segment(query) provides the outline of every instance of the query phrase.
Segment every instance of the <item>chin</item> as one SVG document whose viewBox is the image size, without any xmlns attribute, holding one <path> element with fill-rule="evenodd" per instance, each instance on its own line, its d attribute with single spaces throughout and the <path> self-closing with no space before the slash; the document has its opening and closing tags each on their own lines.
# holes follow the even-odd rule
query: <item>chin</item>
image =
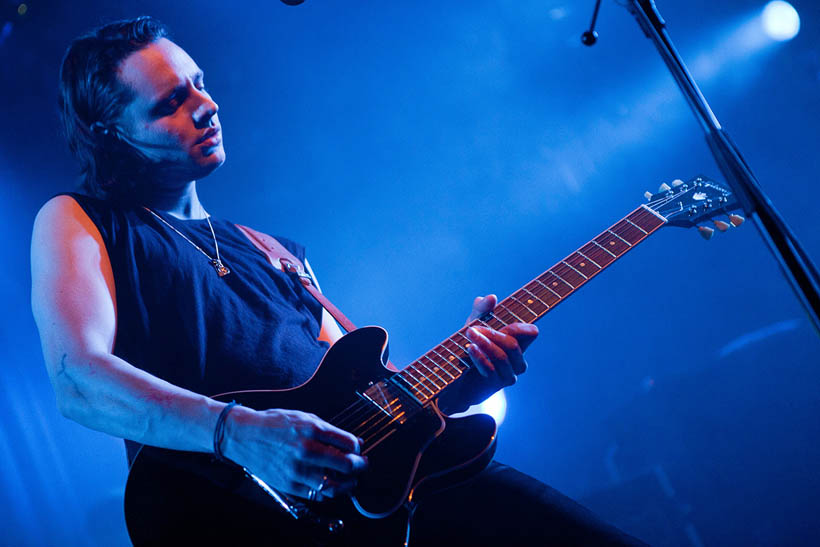
<svg viewBox="0 0 820 547">
<path fill-rule="evenodd" d="M 208 175 L 224 164 L 226 159 L 226 155 L 223 148 L 220 146 L 209 154 L 201 158 L 197 162 L 197 166 L 198 176 L 194 178 L 201 178 Z"/>
</svg>

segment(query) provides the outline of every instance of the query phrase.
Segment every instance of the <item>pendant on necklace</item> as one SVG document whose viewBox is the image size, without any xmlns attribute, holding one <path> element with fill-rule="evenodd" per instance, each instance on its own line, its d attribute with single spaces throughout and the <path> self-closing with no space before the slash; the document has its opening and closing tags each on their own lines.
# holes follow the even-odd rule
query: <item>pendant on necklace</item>
<svg viewBox="0 0 820 547">
<path fill-rule="evenodd" d="M 230 270 L 223 264 L 221 260 L 217 259 L 211 259 L 211 263 L 214 268 L 219 276 L 219 277 L 223 277 L 229 274 Z"/>
</svg>

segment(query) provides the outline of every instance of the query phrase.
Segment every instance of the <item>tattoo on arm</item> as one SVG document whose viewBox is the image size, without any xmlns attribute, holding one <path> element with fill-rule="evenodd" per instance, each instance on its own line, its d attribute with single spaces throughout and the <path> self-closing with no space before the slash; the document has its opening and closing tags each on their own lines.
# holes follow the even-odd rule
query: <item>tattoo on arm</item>
<svg viewBox="0 0 820 547">
<path fill-rule="evenodd" d="M 88 402 L 85 396 L 79 388 L 77 384 L 66 371 L 66 365 L 67 353 L 64 353 L 60 361 L 60 366 L 57 371 L 56 376 L 58 377 L 62 375 L 66 381 L 70 383 L 73 388 L 74 393 L 80 396 L 84 400 L 82 401 Z"/>
</svg>

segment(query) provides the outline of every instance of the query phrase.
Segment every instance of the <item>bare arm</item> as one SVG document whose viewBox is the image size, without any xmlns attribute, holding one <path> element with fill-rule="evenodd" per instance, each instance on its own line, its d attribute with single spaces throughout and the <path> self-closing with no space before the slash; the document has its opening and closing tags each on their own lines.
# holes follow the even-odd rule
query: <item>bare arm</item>
<svg viewBox="0 0 820 547">
<path fill-rule="evenodd" d="M 146 444 L 181 450 L 209 452 L 213 449 L 213 433 L 217 418 L 225 404 L 166 382 L 112 355 L 116 330 L 116 306 L 113 274 L 105 246 L 97 229 L 76 201 L 66 196 L 58 196 L 43 206 L 35 221 L 32 242 L 32 308 L 40 334 L 44 357 L 60 411 L 67 417 L 90 428 Z M 329 468 L 339 472 L 339 480 L 322 490 L 323 495 L 332 496 L 351 487 L 350 474 L 363 468 L 366 462 L 358 456 L 359 444 L 355 437 L 309 414 L 291 410 L 275 409 L 260 411 L 238 406 L 230 412 L 223 450 L 226 456 L 251 470 L 272 486 L 285 492 L 305 496 L 308 490 L 317 486 Z"/>
<path fill-rule="evenodd" d="M 112 354 L 116 329 L 116 309 L 114 280 L 105 246 L 97 229 L 74 199 L 59 195 L 43 206 L 35 221 L 32 243 L 32 310 L 39 330 L 44 358 L 60 411 L 67 417 L 95 430 L 157 446 L 196 451 L 209 451 L 212 447 L 212 433 L 218 414 L 224 404 L 180 388 L 142 371 Z"/>
</svg>

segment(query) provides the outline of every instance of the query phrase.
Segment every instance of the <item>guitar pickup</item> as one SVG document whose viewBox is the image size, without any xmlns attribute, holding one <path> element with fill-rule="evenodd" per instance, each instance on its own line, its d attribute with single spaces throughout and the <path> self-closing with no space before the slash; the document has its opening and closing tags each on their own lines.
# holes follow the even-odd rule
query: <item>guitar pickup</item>
<svg viewBox="0 0 820 547">
<path fill-rule="evenodd" d="M 406 422 L 408 418 L 417 412 L 420 407 L 417 403 L 415 405 L 404 392 L 399 387 L 385 381 L 379 381 L 358 394 L 362 398 L 376 407 L 392 421 L 402 424 Z"/>
</svg>

